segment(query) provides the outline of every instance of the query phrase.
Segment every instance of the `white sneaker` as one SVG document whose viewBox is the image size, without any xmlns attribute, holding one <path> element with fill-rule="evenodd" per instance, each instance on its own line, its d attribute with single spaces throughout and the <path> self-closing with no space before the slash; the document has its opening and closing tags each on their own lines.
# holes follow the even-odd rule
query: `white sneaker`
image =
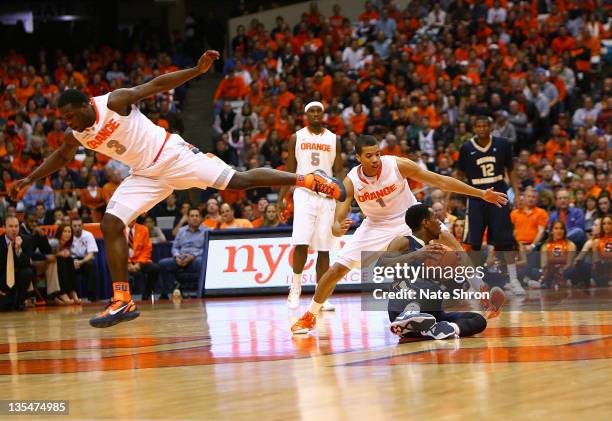
<svg viewBox="0 0 612 421">
<path fill-rule="evenodd" d="M 322 304 L 321 311 L 335 311 L 335 306 L 332 304 L 327 300 Z"/>
<path fill-rule="evenodd" d="M 510 287 L 510 291 L 515 295 L 525 295 L 526 293 L 525 289 L 523 287 L 518 280 L 519 279 L 511 279 L 509 283 Z"/>
<path fill-rule="evenodd" d="M 529 289 L 541 289 L 542 286 L 540 282 L 535 280 L 532 280 L 530 279 L 527 284 Z"/>
<path fill-rule="evenodd" d="M 287 305 L 289 309 L 296 309 L 299 307 L 301 292 L 301 284 L 292 284 L 290 287 L 290 291 L 287 300 Z"/>
</svg>

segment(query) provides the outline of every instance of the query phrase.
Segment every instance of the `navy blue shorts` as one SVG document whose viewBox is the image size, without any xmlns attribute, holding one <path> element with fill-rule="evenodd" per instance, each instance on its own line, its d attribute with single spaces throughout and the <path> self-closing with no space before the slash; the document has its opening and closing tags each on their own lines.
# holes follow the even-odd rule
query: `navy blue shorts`
<svg viewBox="0 0 612 421">
<path fill-rule="evenodd" d="M 510 208 L 508 204 L 499 208 L 495 205 L 478 198 L 469 198 L 467 208 L 466 225 L 467 231 L 464 236 L 464 241 L 477 251 L 481 248 L 483 236 L 486 228 L 488 228 L 487 237 L 487 243 L 496 246 L 514 244 L 513 229 L 513 225 L 510 218 Z"/>
</svg>

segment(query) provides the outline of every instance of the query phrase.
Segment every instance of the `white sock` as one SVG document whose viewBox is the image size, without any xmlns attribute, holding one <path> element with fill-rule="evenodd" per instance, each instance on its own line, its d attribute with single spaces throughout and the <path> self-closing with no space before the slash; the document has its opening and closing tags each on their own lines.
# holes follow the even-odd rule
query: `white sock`
<svg viewBox="0 0 612 421">
<path fill-rule="evenodd" d="M 518 281 L 518 277 L 517 273 L 516 264 L 512 263 L 508 263 L 507 266 L 508 274 L 511 282 Z"/>
<path fill-rule="evenodd" d="M 317 315 L 319 312 L 323 304 L 315 302 L 314 299 L 311 302 L 310 306 L 308 311 L 312 314 Z"/>
<path fill-rule="evenodd" d="M 449 325 L 451 325 L 454 329 L 457 336 L 461 335 L 460 334 L 460 330 L 459 327 L 456 323 L 450 322 L 449 321 Z"/>
<path fill-rule="evenodd" d="M 297 273 L 293 273 L 293 285 L 298 286 L 302 285 L 301 284 L 302 273 L 296 274 Z"/>
<path fill-rule="evenodd" d="M 481 275 L 477 273 L 476 273 L 471 277 L 467 279 L 467 280 L 471 287 L 474 291 L 478 292 L 482 289 L 480 288 L 485 285 L 485 284 Z"/>
</svg>

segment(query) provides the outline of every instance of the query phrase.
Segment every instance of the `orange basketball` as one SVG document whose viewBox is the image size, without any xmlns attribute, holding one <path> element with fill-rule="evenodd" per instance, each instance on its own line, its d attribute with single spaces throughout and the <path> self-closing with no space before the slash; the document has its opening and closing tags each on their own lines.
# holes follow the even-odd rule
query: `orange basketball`
<svg viewBox="0 0 612 421">
<path fill-rule="evenodd" d="M 457 267 L 460 263 L 460 257 L 458 252 L 451 248 L 445 245 L 441 244 L 445 251 L 439 254 L 431 254 L 431 256 L 427 256 L 424 261 L 425 266 L 453 267 Z"/>
</svg>

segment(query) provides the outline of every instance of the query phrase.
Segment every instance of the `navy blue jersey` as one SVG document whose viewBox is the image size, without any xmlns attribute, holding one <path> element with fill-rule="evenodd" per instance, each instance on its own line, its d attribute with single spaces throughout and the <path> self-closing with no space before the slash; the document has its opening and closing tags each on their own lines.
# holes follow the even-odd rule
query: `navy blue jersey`
<svg viewBox="0 0 612 421">
<path fill-rule="evenodd" d="M 410 236 L 406 236 L 409 242 L 408 248 L 404 251 L 415 251 L 420 249 L 424 246 L 412 235 L 408 235 Z"/>
<path fill-rule="evenodd" d="M 508 139 L 493 136 L 491 142 L 488 147 L 484 148 L 477 144 L 475 138 L 464 143 L 460 151 L 458 163 L 458 167 L 465 175 L 470 185 L 480 189 L 487 189 L 492 187 L 497 191 L 506 193 L 508 187 L 504 180 L 506 170 L 510 171 L 513 167 L 513 158 L 512 145 Z"/>
</svg>

